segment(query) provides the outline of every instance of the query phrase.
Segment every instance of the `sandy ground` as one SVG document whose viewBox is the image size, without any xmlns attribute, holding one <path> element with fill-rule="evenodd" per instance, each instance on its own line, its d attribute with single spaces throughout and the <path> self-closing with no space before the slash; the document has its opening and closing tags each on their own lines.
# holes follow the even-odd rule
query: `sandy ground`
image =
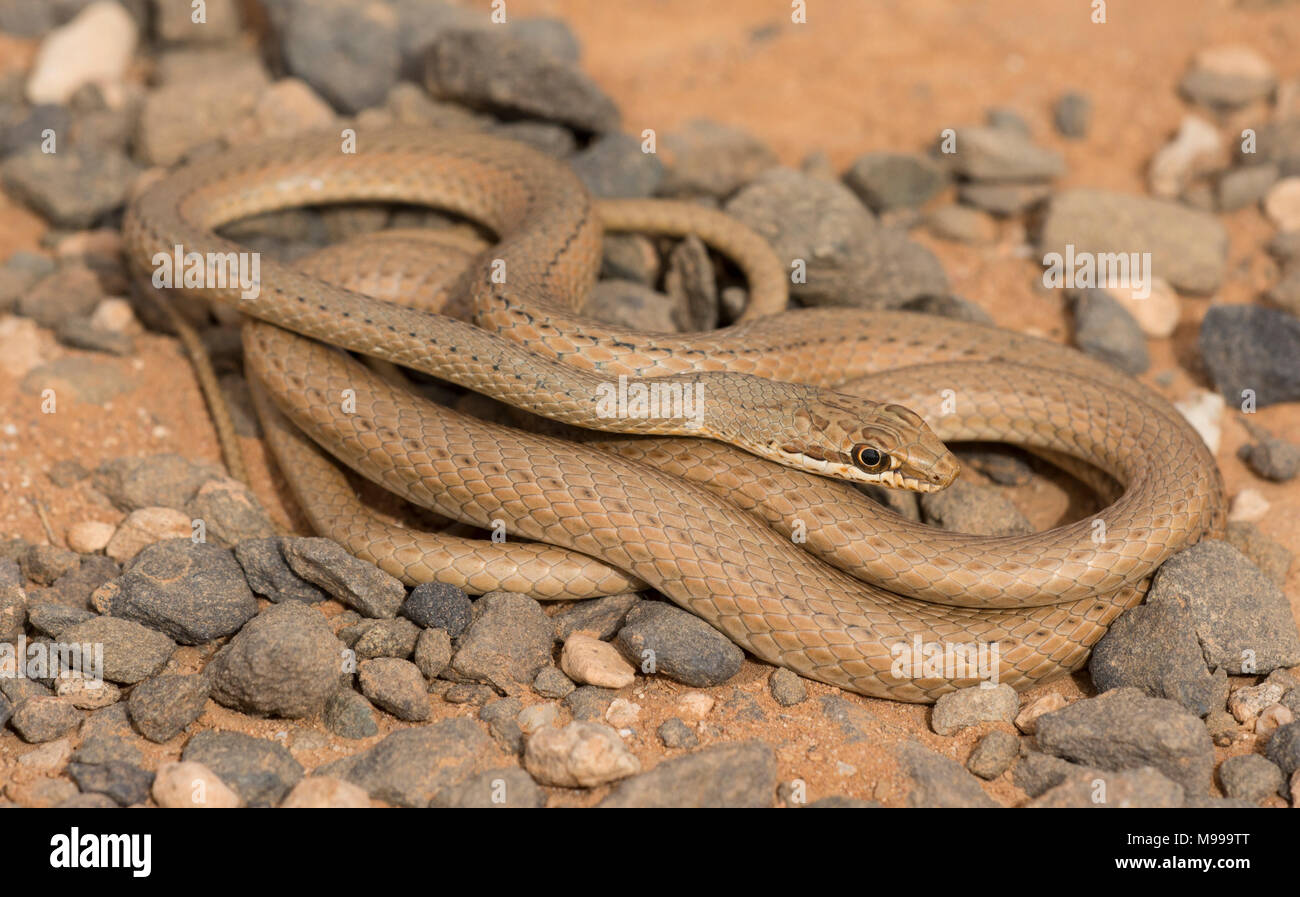
<svg viewBox="0 0 1300 897">
<path fill-rule="evenodd" d="M 943 128 L 978 122 L 989 105 L 1013 106 L 1030 122 L 1036 142 L 1064 152 L 1069 172 L 1057 186 L 1086 185 L 1145 193 L 1144 164 L 1173 132 L 1186 108 L 1174 88 L 1192 53 L 1208 45 L 1241 42 L 1267 56 L 1283 79 L 1300 77 L 1300 5 L 1246 12 L 1227 2 L 1164 0 L 1110 4 L 1108 24 L 1091 24 L 1088 3 L 1022 0 L 971 3 L 928 0 L 809 2 L 807 25 L 791 25 L 787 2 L 664 0 L 633 4 L 583 0 L 511 0 L 511 16 L 562 16 L 583 40 L 585 68 L 622 108 L 625 130 L 669 132 L 692 117 L 708 117 L 743 127 L 765 140 L 792 166 L 813 150 L 825 150 L 838 171 L 867 149 L 920 150 Z M 20 392 L 16 378 L 0 372 L 0 537 L 46 538 L 33 502 L 42 502 L 56 539 L 75 521 L 122 517 L 84 485 L 56 489 L 45 475 L 58 460 L 76 459 L 88 468 L 115 456 L 172 451 L 197 459 L 219 460 L 217 444 L 188 363 L 173 340 L 151 335 L 140 340 L 136 357 L 114 361 L 137 387 L 105 407 L 77 404 L 54 415 L 41 415 L 38 398 Z M 721 707 L 735 689 L 752 694 L 768 719 L 756 724 L 716 710 L 701 745 L 758 735 L 778 747 L 781 780 L 804 779 L 810 800 L 837 793 L 902 804 L 908 787 L 889 755 L 889 746 L 913 737 L 962 763 L 987 725 L 944 739 L 928 732 L 928 708 L 849 696 L 864 712 L 863 739 L 850 743 L 822 711 L 819 697 L 839 690 L 810 682 L 810 700 L 793 708 L 779 708 L 767 692 L 767 665 L 748 661 L 738 678 L 712 691 Z M 1002 326 L 1064 340 L 1068 334 L 1061 299 L 1038 288 L 1038 267 L 1014 251 L 1024 241 L 1017 224 L 1005 224 L 999 243 L 973 248 L 914 234 L 941 258 L 956 292 L 985 307 Z M 1197 325 L 1210 303 L 1251 301 L 1276 275 L 1261 248 L 1274 229 L 1252 207 L 1223 218 L 1232 238 L 1227 276 L 1218 296 L 1184 300 L 1182 324 L 1171 340 L 1151 341 L 1150 385 L 1164 371 L 1174 375 L 1162 392 L 1177 400 L 1206 381 L 1185 367 L 1194 356 Z M 148 751 L 151 764 L 176 757 L 186 738 L 200 727 L 230 728 L 284 740 L 308 769 L 369 745 L 322 735 L 315 724 L 252 720 L 212 703 L 189 733 Z M 1246 487 L 1258 489 L 1273 506 L 1260 529 L 1295 553 L 1300 550 L 1300 488 L 1259 481 L 1235 456 L 1248 434 L 1229 412 L 1219 458 L 1230 495 Z M 649 768 L 667 753 L 653 733 L 685 687 L 651 678 L 626 690 L 644 709 L 631 748 Z M 1084 90 L 1094 99 L 1090 137 L 1067 142 L 1051 128 L 1051 103 L 1068 89 Z M 38 218 L 0 196 L 0 257 L 37 246 L 44 226 Z M 260 496 L 281 520 L 291 520 L 282 487 L 256 441 L 245 440 Z M 1013 496 L 1040 528 L 1058 522 L 1067 500 L 1048 483 Z M 1300 441 L 1300 404 L 1261 409 L 1255 420 L 1291 441 Z M 1074 698 L 1091 693 L 1088 677 L 1075 675 L 1029 692 L 1027 699 L 1052 691 Z M 24 66 L 33 42 L 0 39 L 0 69 Z M 0 777 L 28 747 L 9 734 L 0 737 Z M 985 788 L 1004 804 L 1024 799 L 1006 774 Z M 172 665 L 177 672 L 196 669 L 201 657 L 195 649 L 180 649 Z M 554 791 L 553 803 L 595 802 L 605 790 L 585 793 Z M 47 359 L 75 355 L 44 333 L 39 349 Z M 1300 613 L 1300 565 L 1293 565 L 1286 590 Z M 474 713 L 474 709 L 437 703 L 437 718 Z M 403 724 L 381 713 L 381 735 Z"/>
</svg>

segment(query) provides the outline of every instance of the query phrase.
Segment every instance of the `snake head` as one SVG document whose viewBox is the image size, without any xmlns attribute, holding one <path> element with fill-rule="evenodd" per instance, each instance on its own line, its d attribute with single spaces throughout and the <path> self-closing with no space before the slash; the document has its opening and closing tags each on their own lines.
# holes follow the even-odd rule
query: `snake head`
<svg viewBox="0 0 1300 897">
<path fill-rule="evenodd" d="M 950 485 L 960 472 L 960 464 L 919 415 L 902 405 L 878 403 L 817 387 L 733 375 L 716 375 L 709 394 L 720 401 L 706 404 L 705 429 L 714 431 L 707 434 L 757 455 L 798 470 L 858 483 L 885 486 L 919 492 L 936 492 Z"/>
</svg>

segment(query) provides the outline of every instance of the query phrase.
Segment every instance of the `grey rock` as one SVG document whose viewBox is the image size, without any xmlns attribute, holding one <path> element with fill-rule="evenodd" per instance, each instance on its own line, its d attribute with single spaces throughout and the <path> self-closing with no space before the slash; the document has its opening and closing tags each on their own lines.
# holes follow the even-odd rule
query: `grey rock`
<svg viewBox="0 0 1300 897">
<path fill-rule="evenodd" d="M 1252 563 L 1256 565 L 1265 575 L 1279 587 L 1283 587 L 1292 559 L 1291 552 L 1278 543 L 1263 535 L 1254 523 L 1242 521 L 1230 521 L 1228 525 L 1227 539 L 1235 547 Z"/>
<path fill-rule="evenodd" d="M 367 617 L 388 618 L 394 617 L 406 598 L 405 588 L 399 580 L 372 564 L 354 557 L 332 540 L 320 538 L 290 538 L 283 541 L 282 552 L 291 569 L 304 580 L 318 586 L 333 597 Z"/>
<path fill-rule="evenodd" d="M 6 696 L 0 693 L 0 730 L 8 723 L 12 716 L 15 708 L 13 702 Z"/>
<path fill-rule="evenodd" d="M 979 306 L 974 303 L 955 295 L 944 294 L 921 296 L 908 301 L 899 306 L 900 310 L 941 316 L 959 320 L 990 325 L 994 323 L 992 317 Z"/>
<path fill-rule="evenodd" d="M 957 453 L 962 463 L 981 473 L 998 485 L 1019 486 L 1029 484 L 1034 478 L 1034 469 L 1025 459 L 1025 454 L 1014 447 L 995 443 L 990 443 L 967 448 L 959 449 Z"/>
<path fill-rule="evenodd" d="M 1052 195 L 1049 184 L 1037 183 L 995 182 L 985 183 L 963 183 L 957 192 L 960 202 L 1000 217 L 1007 217 L 1020 214 L 1041 204 Z"/>
<path fill-rule="evenodd" d="M 1073 773 L 1061 783 L 1027 805 L 1034 808 L 1075 807 L 1100 808 L 1151 808 L 1184 806 L 1185 792 L 1182 786 L 1170 780 L 1157 769 L 1149 766 L 1131 770 L 1102 773 L 1087 771 Z"/>
<path fill-rule="evenodd" d="M 968 482 L 959 479 L 942 492 L 923 494 L 920 503 L 924 521 L 951 531 L 998 536 L 1022 535 L 1034 532 L 1032 526 L 1022 512 L 996 488 Z"/>
<path fill-rule="evenodd" d="M 1087 354 L 1094 356 L 1129 374 L 1144 373 L 1150 365 L 1145 336 L 1133 315 L 1103 289 L 1084 289 L 1074 303 L 1074 339 L 1077 346 Z"/>
<path fill-rule="evenodd" d="M 372 705 L 361 695 L 350 689 L 341 689 L 330 698 L 323 712 L 323 722 L 329 731 L 341 737 L 352 739 L 362 739 L 379 733 Z"/>
<path fill-rule="evenodd" d="M 291 718 L 311 716 L 321 711 L 344 675 L 344 649 L 319 611 L 299 603 L 270 606 L 245 625 L 213 661 L 212 697 L 220 703 L 245 713 Z"/>
<path fill-rule="evenodd" d="M 1266 434 L 1257 434 L 1258 441 L 1242 446 L 1238 452 L 1239 457 L 1259 476 L 1275 482 L 1286 482 L 1300 474 L 1300 446 Z"/>
<path fill-rule="evenodd" d="M 43 104 L 31 107 L 0 103 L 0 158 L 34 149 L 40 149 L 44 141 L 46 130 L 52 131 L 61 142 L 70 131 L 71 119 L 67 108 L 57 104 Z"/>
<path fill-rule="evenodd" d="M 180 734 L 204 712 L 211 685 L 209 678 L 203 674 L 178 675 L 164 674 L 145 680 L 132 689 L 126 706 L 132 725 L 147 739 L 156 743 L 166 742 Z"/>
<path fill-rule="evenodd" d="M 67 773 L 76 783 L 83 793 L 99 793 L 108 797 L 121 807 L 143 803 L 148 797 L 154 778 L 154 774 L 131 764 L 114 761 L 102 764 L 89 764 L 74 762 L 68 764 Z"/>
<path fill-rule="evenodd" d="M 606 134 L 568 160 L 579 178 L 593 195 L 606 198 L 636 198 L 653 196 L 664 180 L 664 166 L 656 154 L 643 152 L 641 141 L 631 134 Z"/>
<path fill-rule="evenodd" d="M 206 538 L 223 547 L 233 548 L 245 540 L 271 538 L 276 530 L 265 510 L 247 486 L 225 477 L 221 482 L 204 485 L 182 510 L 194 520 L 203 520 Z"/>
<path fill-rule="evenodd" d="M 681 719 L 674 717 L 667 720 L 657 728 L 656 733 L 665 747 L 672 749 L 692 749 L 698 745 L 698 738 L 694 730 Z"/>
<path fill-rule="evenodd" d="M 94 793 L 79 794 L 78 793 L 54 805 L 56 809 L 72 809 L 77 810 L 81 809 L 118 808 L 119 804 L 106 794 Z"/>
<path fill-rule="evenodd" d="M 844 175 L 844 181 L 868 207 L 877 212 L 898 208 L 916 208 L 925 204 L 949 185 L 948 171 L 928 157 L 920 154 L 877 151 L 858 156 Z"/>
<path fill-rule="evenodd" d="M 784 707 L 793 706 L 803 702 L 807 697 L 807 689 L 803 680 L 793 671 L 783 668 L 776 668 L 769 678 L 769 687 L 773 696 L 777 703 Z"/>
<path fill-rule="evenodd" d="M 1224 72 L 1192 65 L 1180 80 L 1179 89 L 1182 95 L 1193 102 L 1222 111 L 1233 109 L 1268 96 L 1275 84 L 1275 79 L 1253 77 L 1243 74 Z"/>
<path fill-rule="evenodd" d="M 384 657 L 404 659 L 410 658 L 416 647 L 417 640 L 424 631 L 407 619 L 395 618 L 387 620 L 373 621 L 352 647 L 358 657 L 365 659 Z"/>
<path fill-rule="evenodd" d="M 1204 725 L 1175 702 L 1147 696 L 1137 689 L 1120 688 L 1040 716 L 1036 735 L 1039 746 L 1046 752 L 1110 771 L 1153 766 L 1190 793 L 1203 794 L 1208 791 L 1213 767 L 1213 744 Z"/>
<path fill-rule="evenodd" d="M 546 793 L 524 770 L 517 767 L 507 767 L 485 771 L 440 791 L 433 796 L 429 803 L 429 807 L 454 808 L 541 808 L 546 806 Z"/>
<path fill-rule="evenodd" d="M 531 683 L 541 668 L 552 662 L 554 624 L 535 600 L 520 594 L 505 592 L 492 592 L 481 597 L 474 605 L 474 620 L 458 641 L 451 665 L 456 674 L 467 679 L 487 683 L 507 694 L 519 693 Z"/>
<path fill-rule="evenodd" d="M 1252 390 L 1258 408 L 1274 403 L 1300 400 L 1300 368 L 1291 362 L 1300 355 L 1300 319 L 1279 310 L 1252 305 L 1215 305 L 1208 310 L 1202 322 L 1199 338 L 1201 356 L 1213 382 L 1230 406 L 1242 405 L 1245 390 Z"/>
<path fill-rule="evenodd" d="M 97 556 L 82 556 L 80 565 L 74 570 L 61 577 L 47 590 L 41 594 L 42 601 L 61 606 L 70 610 L 85 610 L 89 608 L 91 595 L 103 584 L 119 576 L 122 571 L 118 564 L 110 558 Z"/>
<path fill-rule="evenodd" d="M 915 786 L 908 794 L 908 807 L 995 807 L 1000 806 L 985 794 L 978 781 L 956 762 L 933 751 L 914 741 L 907 741 L 896 746 L 894 753 L 902 769 L 913 781 Z"/>
<path fill-rule="evenodd" d="M 1000 730 L 995 730 L 988 733 L 978 742 L 967 761 L 967 768 L 982 779 L 991 780 L 998 777 L 1009 768 L 1019 755 L 1020 741 L 1014 734 Z"/>
<path fill-rule="evenodd" d="M 652 241 L 644 235 L 607 233 L 602 246 L 601 279 L 630 281 L 651 289 L 657 282 L 661 266 L 659 256 Z"/>
<path fill-rule="evenodd" d="M 997 106 L 986 109 L 985 119 L 987 126 L 997 129 L 1009 131 L 1025 139 L 1029 138 L 1031 134 L 1030 127 L 1020 112 L 1010 107 L 1002 106 Z"/>
<path fill-rule="evenodd" d="M 1238 164 L 1247 165 L 1277 163 L 1280 176 L 1285 177 L 1300 175 L 1300 115 L 1259 123 L 1253 129 L 1256 135 L 1255 152 L 1248 154 L 1240 141 L 1235 142 Z"/>
<path fill-rule="evenodd" d="M 7 642 L 15 640 L 23 634 L 25 625 L 31 615 L 36 613 L 44 606 L 33 606 L 29 608 L 29 601 L 23 586 L 23 579 L 19 567 L 14 561 L 7 559 L 0 559 L 0 641 Z M 42 628 L 38 619 L 31 624 L 38 630 L 48 635 L 55 635 Z M 58 605 L 44 605 L 56 608 Z M 78 612 L 68 608 L 71 613 Z"/>
<path fill-rule="evenodd" d="M 231 551 L 209 543 L 195 543 L 188 539 L 174 539 L 156 543 L 145 548 L 130 562 L 118 580 L 116 593 L 108 597 L 106 611 L 114 616 L 133 620 L 164 633 L 180 644 L 195 645 L 234 634 L 257 613 L 257 604 Z"/>
<path fill-rule="evenodd" d="M 681 323 L 687 330 L 704 331 L 716 329 L 719 321 L 719 300 L 714 267 L 708 249 L 700 238 L 694 234 L 689 234 L 674 247 L 669 254 L 664 283 L 665 290 L 673 299 L 674 311 L 684 309 L 684 319 Z"/>
<path fill-rule="evenodd" d="M 518 717 L 523 707 L 519 697 L 509 697 L 490 701 L 480 709 L 479 718 L 487 724 L 492 735 L 505 751 L 514 754 L 522 754 L 524 746 L 524 733 L 518 721 Z"/>
<path fill-rule="evenodd" d="M 963 688 L 940 697 L 933 708 L 931 726 L 937 734 L 948 736 L 954 735 L 965 728 L 987 722 L 1013 722 L 1019 710 L 1020 700 L 1014 689 L 1003 683 L 992 688 L 985 688 L 979 685 Z"/>
<path fill-rule="evenodd" d="M 615 697 L 615 691 L 595 686 L 580 686 L 564 697 L 563 703 L 570 711 L 575 721 L 603 721 L 605 713 Z"/>
<path fill-rule="evenodd" d="M 728 196 L 766 171 L 779 165 L 775 153 L 764 143 L 742 129 L 707 119 L 695 119 L 687 122 L 682 128 L 664 136 L 662 148 L 670 159 L 661 192 L 667 195 L 703 195 L 721 198 Z"/>
<path fill-rule="evenodd" d="M 1087 136 L 1091 115 L 1091 100 L 1087 95 L 1076 91 L 1071 91 L 1062 95 L 1054 106 L 1053 113 L 1054 123 L 1058 132 L 1063 136 L 1074 139 L 1081 139 Z"/>
<path fill-rule="evenodd" d="M 477 758 L 494 753 L 493 743 L 476 722 L 468 719 L 449 719 L 429 726 L 395 731 L 364 752 L 331 764 L 316 772 L 342 778 L 366 790 L 371 797 L 401 806 L 425 807 L 436 794 L 469 778 Z"/>
<path fill-rule="evenodd" d="M 283 34 L 282 51 L 286 66 L 291 73 L 304 80 L 342 112 L 353 113 L 380 104 L 397 80 L 401 66 L 397 17 L 390 7 L 377 3 L 358 4 L 347 0 L 297 0 Z"/>
<path fill-rule="evenodd" d="M 140 766 L 144 763 L 143 755 L 138 745 L 138 739 L 106 734 L 83 735 L 81 743 L 71 755 L 71 761 L 87 764 L 101 764 L 117 762 Z"/>
<path fill-rule="evenodd" d="M 93 357 L 64 357 L 38 366 L 27 373 L 20 384 L 20 390 L 29 395 L 41 395 L 45 389 L 52 389 L 59 402 L 70 398 L 94 405 L 102 405 L 136 388 L 136 381 L 122 372 L 117 364 Z"/>
<path fill-rule="evenodd" d="M 427 679 L 433 679 L 440 675 L 450 664 L 453 652 L 451 639 L 445 631 L 440 629 L 427 629 L 420 632 L 416 640 L 412 660 L 423 676 Z"/>
<path fill-rule="evenodd" d="M 438 35 L 428 47 L 424 82 L 434 96 L 453 99 L 472 107 L 562 123 L 581 130 L 602 133 L 618 129 L 619 113 L 615 103 L 584 73 L 572 64 L 509 34 L 484 30 L 449 30 Z"/>
<path fill-rule="evenodd" d="M 1283 231 L 1274 234 L 1266 246 L 1266 250 L 1281 264 L 1285 266 L 1294 261 L 1300 259 L 1300 229 L 1295 230 Z"/>
<path fill-rule="evenodd" d="M 102 645 L 103 666 L 102 675 L 109 681 L 124 684 L 134 684 L 159 672 L 168 661 L 176 647 L 175 643 L 164 634 L 127 619 L 99 616 L 68 627 L 60 633 L 60 641 L 68 645 Z M 84 655 L 82 661 L 82 672 L 91 673 Z"/>
<path fill-rule="evenodd" d="M 1078 771 L 1097 772 L 1049 754 L 1032 751 L 1021 756 L 1012 773 L 1013 783 L 1032 798 L 1040 796 L 1061 783 Z"/>
<path fill-rule="evenodd" d="M 79 725 L 83 718 L 83 713 L 71 704 L 59 698 L 37 695 L 17 703 L 8 722 L 21 739 L 29 743 L 42 743 L 55 740 L 69 733 Z"/>
<path fill-rule="evenodd" d="M 254 593 L 276 603 L 287 601 L 318 602 L 326 599 L 326 593 L 296 575 L 285 560 L 281 552 L 281 539 L 277 537 L 246 539 L 235 545 L 235 556 L 244 572 L 248 585 Z"/>
<path fill-rule="evenodd" d="M 533 690 L 543 697 L 559 699 L 564 698 L 573 692 L 576 686 L 563 672 L 553 665 L 549 665 L 542 668 L 538 673 L 533 682 Z"/>
<path fill-rule="evenodd" d="M 647 673 L 657 673 L 691 686 L 706 687 L 721 684 L 739 673 L 744 653 L 720 632 L 702 620 L 674 606 L 661 602 L 641 602 L 628 613 L 624 626 L 618 632 L 616 645 L 635 667 Z"/>
<path fill-rule="evenodd" d="M 56 337 L 64 346 L 120 356 L 129 356 L 135 351 L 135 338 L 129 334 L 100 329 L 86 319 L 76 318 L 61 321 L 56 329 Z"/>
<path fill-rule="evenodd" d="M 958 129 L 956 137 L 956 152 L 945 155 L 954 171 L 967 178 L 978 181 L 1023 181 L 1052 179 L 1065 174 L 1064 158 L 1056 151 L 1036 146 L 1025 136 L 1011 129 L 977 126 Z"/>
<path fill-rule="evenodd" d="M 925 224 L 930 233 L 939 239 L 972 244 L 988 244 L 994 242 L 997 236 L 997 226 L 988 215 L 974 208 L 958 205 L 946 205 L 931 211 L 925 215 Z"/>
<path fill-rule="evenodd" d="M 776 756 L 771 747 L 757 740 L 707 747 L 684 756 L 660 762 L 653 770 L 623 780 L 599 806 L 604 807 L 696 807 L 749 808 L 768 807 L 773 805 L 777 781 Z"/>
<path fill-rule="evenodd" d="M 1288 780 L 1300 769 L 1300 722 L 1291 722 L 1276 729 L 1270 738 L 1265 751 L 1265 757 L 1279 767 Z"/>
<path fill-rule="evenodd" d="M 1255 803 L 1267 797 L 1282 794 L 1285 782 L 1282 772 L 1275 763 L 1257 754 L 1245 754 L 1225 759 L 1218 768 L 1218 778 L 1226 796 Z"/>
<path fill-rule="evenodd" d="M 1064 258 L 1067 244 L 1073 246 L 1076 259 L 1079 253 L 1106 254 L 1140 251 L 1151 253 L 1151 274 L 1165 279 L 1180 292 L 1203 294 L 1215 291 L 1221 283 L 1226 265 L 1228 238 L 1223 224 L 1213 215 L 1167 201 L 1091 189 L 1074 189 L 1057 194 L 1052 200 L 1041 232 L 1040 247 L 1044 254 L 1059 253 Z"/>
<path fill-rule="evenodd" d="M 792 283 L 792 294 L 805 305 L 851 304 L 869 308 L 894 307 L 918 296 L 947 294 L 948 280 L 938 260 L 927 249 L 909 240 L 904 232 L 879 225 L 846 186 L 785 168 L 775 168 L 761 175 L 727 202 L 725 210 L 758 232 L 769 241 L 786 268 L 801 262 L 806 268 L 806 283 Z"/>
<path fill-rule="evenodd" d="M 486 129 L 488 133 L 527 145 L 557 159 L 565 159 L 573 154 L 577 148 L 577 141 L 572 131 L 566 127 L 548 122 L 523 120 L 493 124 Z"/>
<path fill-rule="evenodd" d="M 1231 212 L 1255 204 L 1261 200 L 1279 176 L 1279 167 L 1275 164 L 1268 163 L 1261 165 L 1252 165 L 1239 167 L 1227 170 L 1218 178 L 1215 184 L 1217 209 L 1222 212 Z"/>
<path fill-rule="evenodd" d="M 390 657 L 381 657 L 363 661 L 358 666 L 358 682 L 363 695 L 377 706 L 401 719 L 419 722 L 428 719 L 433 715 L 424 679 L 417 667 L 408 661 Z"/>
<path fill-rule="evenodd" d="M 1300 638 L 1285 595 L 1271 581 L 1230 544 L 1209 538 L 1170 558 L 1158 571 L 1146 602 L 1186 609 L 1188 624 L 1193 628 L 1210 668 L 1224 668 L 1231 674 L 1267 674 L 1278 668 L 1300 665 Z M 1243 670 L 1245 661 L 1253 662 L 1253 669 Z"/>
<path fill-rule="evenodd" d="M 123 205 L 130 185 L 141 171 L 121 150 L 106 147 L 96 148 L 73 146 L 64 148 L 57 153 L 44 153 L 38 148 L 12 156 L 0 165 L 0 179 L 11 195 L 25 203 L 56 226 L 72 229 L 89 228 Z"/>
<path fill-rule="evenodd" d="M 303 768 L 287 749 L 277 742 L 236 732 L 208 730 L 197 734 L 189 740 L 182 752 L 181 759 L 204 764 L 251 806 L 273 806 L 279 803 L 304 776 Z"/>
<path fill-rule="evenodd" d="M 168 453 L 144 457 L 123 457 L 104 462 L 94 471 L 93 482 L 96 488 L 107 496 L 116 508 L 127 513 L 146 507 L 159 506 L 181 509 L 207 481 L 223 478 L 223 472 L 213 465 L 194 462 L 175 454 Z"/>
<path fill-rule="evenodd" d="M 834 809 L 843 808 L 847 809 L 856 808 L 882 808 L 881 803 L 842 796 L 830 796 L 812 802 L 806 805 L 806 808 L 827 808 Z"/>
<path fill-rule="evenodd" d="M 1167 603 L 1150 603 L 1130 609 L 1117 619 L 1093 650 L 1088 667 L 1096 686 L 1101 692 L 1124 686 L 1138 688 L 1152 696 L 1174 700 L 1199 717 L 1224 707 L 1230 687 L 1225 672 L 1211 673 L 1195 632 L 1181 608 Z"/>
<path fill-rule="evenodd" d="M 580 602 L 553 617 L 555 624 L 556 639 L 563 642 L 575 633 L 583 633 L 600 640 L 609 640 L 617 633 L 629 613 L 639 600 L 637 593 L 628 592 Z"/>
<path fill-rule="evenodd" d="M 496 697 L 497 693 L 490 685 L 474 682 L 456 682 L 441 688 L 438 683 L 434 683 L 430 691 L 440 690 L 444 701 L 450 704 L 472 704 L 476 706 L 480 706 Z"/>
<path fill-rule="evenodd" d="M 56 546 L 39 544 L 30 546 L 20 559 L 19 564 L 21 571 L 26 578 L 42 585 L 49 585 L 62 576 L 79 566 L 81 557 L 76 553 Z"/>
<path fill-rule="evenodd" d="M 464 591 L 454 585 L 433 582 L 420 584 L 413 589 L 402 605 L 401 614 L 422 627 L 444 630 L 451 638 L 459 638 L 468 627 L 473 617 L 473 604 Z"/>
<path fill-rule="evenodd" d="M 584 314 L 599 321 L 634 330 L 657 332 L 677 332 L 683 330 L 683 322 L 687 316 L 685 305 L 647 286 L 633 281 L 617 280 L 604 280 L 597 283 L 586 299 Z"/>
</svg>

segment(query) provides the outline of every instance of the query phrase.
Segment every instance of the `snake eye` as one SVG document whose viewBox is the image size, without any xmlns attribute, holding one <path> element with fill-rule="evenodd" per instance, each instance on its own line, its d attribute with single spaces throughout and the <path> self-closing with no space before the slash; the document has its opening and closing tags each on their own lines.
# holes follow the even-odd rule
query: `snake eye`
<svg viewBox="0 0 1300 897">
<path fill-rule="evenodd" d="M 887 468 L 891 460 L 887 454 L 875 448 L 864 445 L 860 445 L 854 448 L 855 463 L 861 468 L 869 472 L 876 472 Z"/>
</svg>

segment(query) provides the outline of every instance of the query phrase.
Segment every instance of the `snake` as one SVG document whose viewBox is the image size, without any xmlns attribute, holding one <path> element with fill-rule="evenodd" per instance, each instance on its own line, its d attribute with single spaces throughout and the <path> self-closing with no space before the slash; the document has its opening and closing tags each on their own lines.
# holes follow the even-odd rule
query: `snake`
<svg viewBox="0 0 1300 897">
<path fill-rule="evenodd" d="M 338 137 L 326 135 L 244 146 L 178 169 L 138 194 L 122 224 L 129 258 L 144 275 L 177 246 L 208 259 L 242 251 L 217 231 L 240 218 L 299 205 L 385 201 L 447 209 L 481 225 L 497 238 L 461 279 L 475 322 L 376 299 L 268 259 L 251 291 L 209 275 L 183 291 L 245 313 L 245 362 L 270 420 L 268 435 L 311 492 L 345 497 L 347 485 L 326 475 L 313 444 L 371 481 L 447 517 L 487 529 L 503 520 L 522 555 L 501 582 L 564 595 L 563 572 L 540 585 L 546 561 L 597 565 L 579 578 L 616 589 L 651 586 L 763 660 L 866 696 L 924 702 L 991 677 L 1021 689 L 1077 669 L 1117 614 L 1141 601 L 1148 576 L 1172 553 L 1224 528 L 1223 484 L 1205 443 L 1161 396 L 1101 362 L 1051 342 L 989 326 L 905 312 L 841 307 L 767 312 L 785 301 L 785 272 L 763 239 L 715 209 L 682 201 L 594 201 L 567 167 L 519 144 L 486 135 L 399 128 L 364 135 L 362 152 L 341 153 Z M 839 512 L 853 484 L 933 492 L 951 485 L 961 469 L 943 441 L 990 437 L 1095 467 L 1123 489 L 1101 516 L 1026 537 L 979 537 L 912 525 L 887 512 Z M 645 333 L 596 322 L 577 311 L 595 281 L 605 229 L 699 236 L 738 265 L 750 284 L 750 306 L 735 324 L 702 334 Z M 525 432 L 466 415 L 394 385 L 339 350 L 386 359 L 564 424 L 636 436 L 601 447 Z M 696 392 L 702 413 L 690 420 L 601 414 L 594 399 L 618 377 Z M 333 518 L 353 527 L 348 548 L 413 578 L 424 545 L 398 544 L 344 502 Z M 812 524 L 816 557 L 780 528 Z M 973 670 L 963 651 L 992 651 L 991 668 Z M 806 520 L 792 518 L 792 496 L 801 502 Z M 462 545 L 457 556 L 473 566 L 475 551 Z M 903 663 L 923 652 L 938 664 Z M 286 421 L 312 437 L 295 442 Z"/>
</svg>

